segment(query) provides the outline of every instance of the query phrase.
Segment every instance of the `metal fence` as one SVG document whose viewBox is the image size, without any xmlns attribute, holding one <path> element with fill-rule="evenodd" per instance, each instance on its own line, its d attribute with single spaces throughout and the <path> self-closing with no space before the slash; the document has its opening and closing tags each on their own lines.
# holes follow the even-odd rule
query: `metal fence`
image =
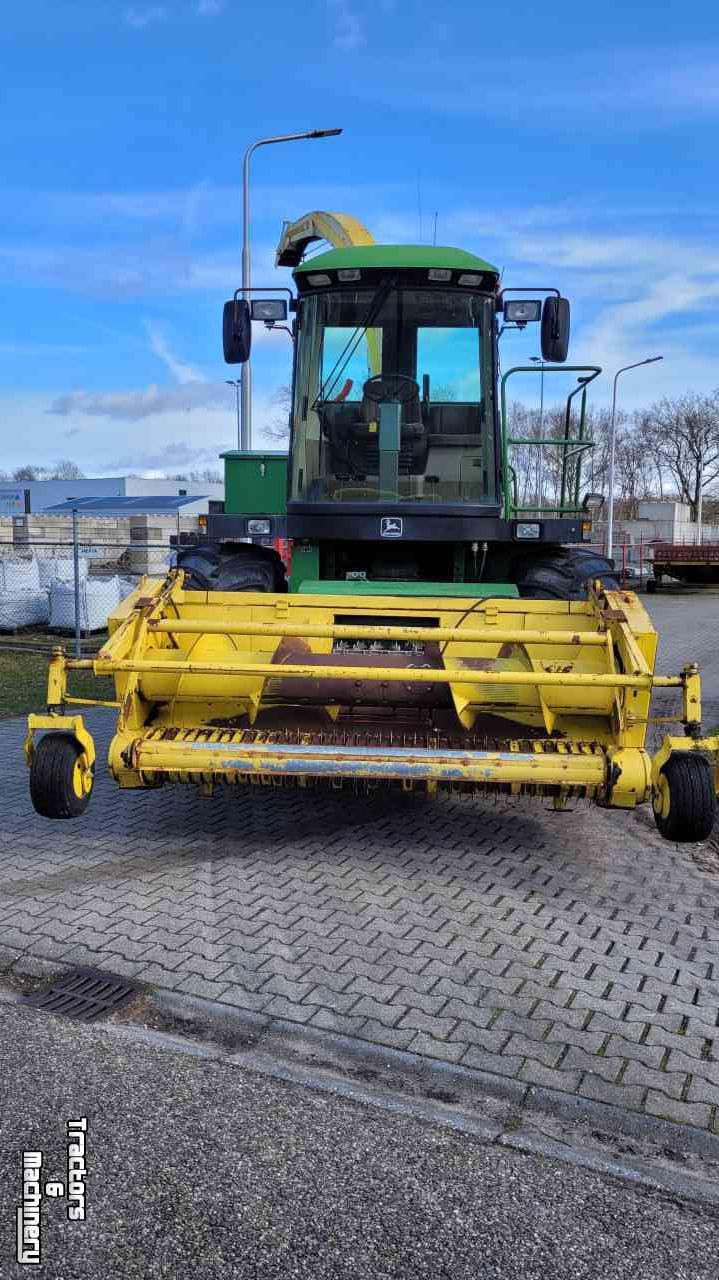
<svg viewBox="0 0 719 1280">
<path fill-rule="evenodd" d="M 175 561 L 175 553 L 166 543 L 132 542 L 83 542 L 76 524 L 70 540 L 34 540 L 26 543 L 0 544 L 0 633 L 45 636 L 74 637 L 74 650 L 77 655 L 94 636 L 99 644 L 107 627 L 107 618 L 133 590 L 144 575 L 163 576 Z"/>
</svg>

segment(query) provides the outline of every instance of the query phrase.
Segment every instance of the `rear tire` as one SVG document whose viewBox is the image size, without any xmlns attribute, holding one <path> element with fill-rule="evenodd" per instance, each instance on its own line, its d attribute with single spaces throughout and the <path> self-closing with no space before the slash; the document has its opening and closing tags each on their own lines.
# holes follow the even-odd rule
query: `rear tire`
<svg viewBox="0 0 719 1280">
<path fill-rule="evenodd" d="M 83 752 L 77 740 L 70 733 L 50 732 L 39 740 L 33 753 L 30 774 L 30 792 L 33 805 L 37 813 L 44 817 L 54 819 L 66 819 L 80 816 L 88 806 L 92 789 L 85 791 L 82 780 L 87 773 L 80 768 L 79 762 Z"/>
<path fill-rule="evenodd" d="M 716 821 L 717 803 L 712 769 L 704 757 L 693 751 L 673 753 L 660 771 L 661 783 L 659 789 L 655 789 L 653 800 L 654 815 L 657 828 L 664 838 L 679 843 L 705 841 L 711 834 Z"/>
<path fill-rule="evenodd" d="M 284 564 L 278 554 L 273 548 L 242 543 L 224 545 L 209 543 L 178 550 L 177 566 L 185 572 L 185 589 L 190 590 L 235 592 L 252 591 L 281 593 L 288 591 Z"/>
<path fill-rule="evenodd" d="M 620 590 L 620 585 L 613 561 L 586 547 L 558 548 L 546 556 L 525 561 L 522 565 L 516 579 L 520 597 L 539 599 L 586 600 L 590 585 L 595 579 L 599 579 L 606 590 Z"/>
</svg>

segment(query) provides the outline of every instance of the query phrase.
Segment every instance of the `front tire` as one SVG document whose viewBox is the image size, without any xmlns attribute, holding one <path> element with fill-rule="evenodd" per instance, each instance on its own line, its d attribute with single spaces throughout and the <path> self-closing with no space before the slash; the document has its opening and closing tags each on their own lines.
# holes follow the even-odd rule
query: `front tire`
<svg viewBox="0 0 719 1280">
<path fill-rule="evenodd" d="M 33 753 L 30 774 L 30 792 L 33 805 L 37 813 L 44 817 L 54 819 L 66 819 L 80 816 L 88 806 L 94 782 L 93 770 L 88 773 L 82 762 L 84 754 L 80 745 L 71 733 L 50 732 L 39 740 Z"/>
<path fill-rule="evenodd" d="M 587 548 L 581 547 L 558 548 L 545 556 L 528 559 L 521 565 L 516 579 L 520 597 L 533 599 L 586 600 L 591 583 L 598 578 L 606 590 L 621 590 L 613 561 Z"/>
<path fill-rule="evenodd" d="M 246 543 L 224 544 L 207 543 L 178 550 L 177 566 L 185 572 L 185 589 L 190 590 L 237 592 L 252 591 L 281 593 L 287 591 L 285 568 L 280 556 L 273 548 Z"/>
<path fill-rule="evenodd" d="M 717 802 L 712 769 L 704 757 L 692 751 L 679 752 L 670 756 L 660 772 L 659 786 L 654 789 L 653 806 L 656 825 L 663 838 L 679 843 L 697 843 L 705 840 L 710 836 L 716 821 Z"/>
</svg>

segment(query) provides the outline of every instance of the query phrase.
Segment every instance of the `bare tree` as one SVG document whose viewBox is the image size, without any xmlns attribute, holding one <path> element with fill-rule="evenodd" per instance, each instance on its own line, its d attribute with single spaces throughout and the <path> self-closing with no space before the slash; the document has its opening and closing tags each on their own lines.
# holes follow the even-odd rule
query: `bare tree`
<svg viewBox="0 0 719 1280">
<path fill-rule="evenodd" d="M 719 389 L 709 396 L 690 393 L 672 400 L 665 398 L 638 415 L 637 428 L 656 458 L 656 464 L 663 478 L 671 482 L 681 500 L 690 506 L 692 517 L 696 521 L 700 490 L 709 491 L 719 478 Z"/>
<path fill-rule="evenodd" d="M 34 481 L 46 478 L 47 473 L 45 468 L 34 464 L 26 464 L 14 470 L 12 477 L 13 480 L 18 482 L 25 481 Z"/>
<path fill-rule="evenodd" d="M 272 403 L 277 407 L 272 420 L 265 430 L 265 435 L 271 440 L 283 443 L 289 441 L 290 429 L 291 388 L 286 385 L 279 388 L 275 394 Z"/>
<path fill-rule="evenodd" d="M 193 483 L 222 483 L 222 475 L 218 469 L 209 467 L 199 470 L 191 470 L 186 478 Z"/>
<path fill-rule="evenodd" d="M 57 462 L 50 470 L 48 478 L 63 480 L 68 480 L 85 479 L 85 474 L 76 463 L 70 460 L 64 459 Z"/>
</svg>

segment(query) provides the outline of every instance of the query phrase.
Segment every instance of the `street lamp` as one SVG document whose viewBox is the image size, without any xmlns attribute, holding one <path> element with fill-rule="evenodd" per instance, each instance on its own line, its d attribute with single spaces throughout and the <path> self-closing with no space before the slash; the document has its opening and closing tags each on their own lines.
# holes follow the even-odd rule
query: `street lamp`
<svg viewBox="0 0 719 1280">
<path fill-rule="evenodd" d="M 251 287 L 250 241 L 250 159 L 255 150 L 263 146 L 290 141 L 330 137 L 342 134 L 342 128 L 316 130 L 261 139 L 250 145 L 244 153 L 243 166 L 243 233 L 242 256 L 242 293 L 245 298 Z M 241 413 L 240 448 L 251 449 L 251 379 L 250 360 L 243 364 L 241 372 Z"/>
<path fill-rule="evenodd" d="M 540 411 L 539 434 L 540 442 L 543 440 L 543 420 L 544 398 L 544 372 L 545 364 L 540 356 L 529 357 L 531 363 L 539 364 L 541 368 L 540 395 Z M 541 512 L 543 479 L 543 469 L 542 444 L 540 443 L 538 449 L 537 477 L 538 499 L 538 508 Z"/>
<path fill-rule="evenodd" d="M 240 411 L 240 401 L 241 379 L 234 380 L 225 380 L 227 384 L 235 389 L 236 408 L 237 420 L 237 445 L 238 451 L 241 447 L 241 434 Z"/>
<path fill-rule="evenodd" d="M 610 450 L 609 463 L 606 549 L 608 558 L 612 559 L 614 502 L 614 476 L 616 432 L 616 408 L 617 382 L 620 374 L 629 370 L 659 361 L 664 358 L 661 354 L 623 367 L 617 371 L 614 378 L 611 422 L 610 431 Z"/>
</svg>

